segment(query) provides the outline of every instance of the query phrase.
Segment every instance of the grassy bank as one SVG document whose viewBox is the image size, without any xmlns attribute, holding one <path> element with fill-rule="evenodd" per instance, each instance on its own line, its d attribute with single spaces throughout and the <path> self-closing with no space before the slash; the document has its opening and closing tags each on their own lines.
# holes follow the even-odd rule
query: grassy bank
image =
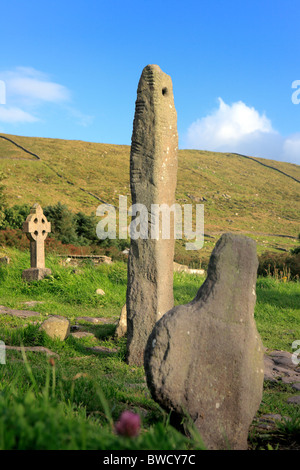
<svg viewBox="0 0 300 470">
<path fill-rule="evenodd" d="M 6 353 L 6 364 L 0 365 L 0 449 L 201 449 L 201 441 L 197 433 L 192 433 L 193 438 L 187 439 L 169 425 L 167 415 L 152 399 L 147 388 L 143 368 L 128 366 L 125 362 L 126 338 L 114 339 L 114 333 L 121 308 L 125 302 L 127 277 L 125 262 L 96 266 L 86 263 L 74 268 L 63 266 L 60 259 L 53 255 L 47 257 L 46 264 L 52 271 L 52 277 L 36 283 L 26 284 L 21 279 L 22 270 L 29 267 L 29 254 L 8 248 L 5 253 L 12 259 L 9 265 L 0 265 L 0 304 L 15 309 L 31 309 L 41 314 L 24 319 L 10 315 L 0 315 L 0 339 L 10 346 L 43 346 L 59 356 L 49 363 L 49 357 L 42 353 L 26 351 L 26 357 L 19 351 L 8 349 Z M 284 282 L 269 277 L 257 279 L 256 325 L 267 349 L 280 349 L 292 352 L 292 342 L 300 338 L 300 284 L 296 282 Z M 292 419 L 291 429 L 280 430 L 286 445 L 294 441 L 299 431 L 300 406 L 286 403 L 286 397 L 296 393 L 290 385 L 266 383 L 263 399 L 258 415 L 268 413 L 279 413 Z M 70 336 L 63 342 L 50 339 L 39 330 L 39 324 L 52 314 L 66 316 L 79 331 L 91 334 L 80 337 Z M 187 303 L 193 298 L 205 277 L 174 272 L 174 290 L 175 304 Z M 142 424 L 140 436 L 134 438 L 125 438 L 114 433 L 114 424 L 124 410 L 130 410 L 141 415 Z M 257 432 L 252 433 L 249 440 L 249 446 L 268 448 L 268 444 L 275 448 L 279 441 L 277 431 L 262 442 Z M 99 323 L 92 323 L 82 317 L 99 318 Z M 106 291 L 104 296 L 95 294 L 98 287 Z M 28 301 L 41 302 L 29 306 Z"/>
</svg>

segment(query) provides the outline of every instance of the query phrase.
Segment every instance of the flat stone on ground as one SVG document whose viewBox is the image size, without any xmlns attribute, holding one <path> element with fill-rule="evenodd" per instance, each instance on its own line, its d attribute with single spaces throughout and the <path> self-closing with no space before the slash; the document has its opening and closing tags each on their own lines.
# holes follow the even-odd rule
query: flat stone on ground
<svg viewBox="0 0 300 470">
<path fill-rule="evenodd" d="M 37 305 L 43 304 L 46 302 L 44 301 L 36 301 L 32 300 L 34 301 L 27 301 L 23 302 L 23 305 L 30 307 L 33 307 Z"/>
<path fill-rule="evenodd" d="M 94 334 L 90 332 L 82 331 L 76 331 L 78 332 L 74 332 L 70 333 L 71 336 L 78 339 L 88 337 L 92 338 L 96 338 Z"/>
<path fill-rule="evenodd" d="M 91 317 L 86 316 L 88 317 L 82 316 L 84 317 L 78 317 L 77 316 L 76 321 L 83 321 L 95 324 L 103 323 L 106 324 L 113 324 L 117 321 L 115 319 L 109 318 Z"/>
<path fill-rule="evenodd" d="M 300 395 L 296 395 L 291 397 L 290 396 L 287 400 L 287 403 L 291 404 L 300 405 Z"/>
<path fill-rule="evenodd" d="M 300 369 L 299 365 L 293 363 L 292 358 L 292 353 L 285 351 L 281 351 L 275 350 L 273 351 L 267 351 L 264 357 L 264 364 L 265 370 L 264 375 L 264 379 L 274 382 L 282 381 L 283 383 L 290 384 L 300 382 Z"/>
<path fill-rule="evenodd" d="M 34 316 L 39 316 L 42 314 L 40 313 L 35 311 L 25 310 L 12 309 L 1 305 L 0 308 L 0 314 L 5 314 L 22 318 L 26 318 Z"/>
<path fill-rule="evenodd" d="M 59 355 L 53 352 L 47 348 L 45 347 L 40 346 L 30 347 L 23 347 L 11 346 L 5 345 L 5 349 L 8 350 L 13 350 L 20 351 L 24 350 L 26 354 L 27 351 L 32 352 L 40 352 L 45 353 L 50 356 L 54 356 L 58 358 L 59 358 Z"/>
<path fill-rule="evenodd" d="M 96 353 L 115 353 L 119 351 L 119 348 L 110 348 L 102 346 L 96 346 L 92 347 L 88 347 L 85 349 L 92 351 Z"/>
</svg>

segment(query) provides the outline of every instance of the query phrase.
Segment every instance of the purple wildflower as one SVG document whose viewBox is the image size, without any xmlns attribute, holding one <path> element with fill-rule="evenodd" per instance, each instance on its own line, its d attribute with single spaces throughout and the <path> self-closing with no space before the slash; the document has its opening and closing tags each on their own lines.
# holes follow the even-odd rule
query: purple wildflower
<svg viewBox="0 0 300 470">
<path fill-rule="evenodd" d="M 119 420 L 115 425 L 115 431 L 120 435 L 128 437 L 134 437 L 138 435 L 140 431 L 141 422 L 140 417 L 139 415 L 134 413 L 130 411 L 124 411 L 121 415 Z"/>
</svg>

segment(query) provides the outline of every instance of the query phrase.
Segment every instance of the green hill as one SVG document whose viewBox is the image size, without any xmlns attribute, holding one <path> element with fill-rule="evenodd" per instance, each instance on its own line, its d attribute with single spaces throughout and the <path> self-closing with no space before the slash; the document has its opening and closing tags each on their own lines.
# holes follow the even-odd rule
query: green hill
<svg viewBox="0 0 300 470">
<path fill-rule="evenodd" d="M 211 250 L 220 234 L 227 231 L 246 234 L 254 238 L 258 245 L 258 253 L 268 249 L 284 251 L 296 246 L 299 231 L 300 187 L 300 166 L 293 164 L 258 158 L 251 158 L 236 154 L 191 150 L 179 150 L 178 161 L 178 180 L 176 198 L 178 203 L 204 203 L 205 213 L 205 245 L 200 255 L 205 257 Z M 97 206 L 104 201 L 118 206 L 119 195 L 128 196 L 128 208 L 130 204 L 129 169 L 130 146 L 126 146 L 43 138 L 25 137 L 1 134 L 0 139 L 0 169 L 7 177 L 4 181 L 8 198 L 9 205 L 38 202 L 43 206 L 62 202 L 75 212 L 82 211 L 88 214 L 95 213 Z"/>
</svg>

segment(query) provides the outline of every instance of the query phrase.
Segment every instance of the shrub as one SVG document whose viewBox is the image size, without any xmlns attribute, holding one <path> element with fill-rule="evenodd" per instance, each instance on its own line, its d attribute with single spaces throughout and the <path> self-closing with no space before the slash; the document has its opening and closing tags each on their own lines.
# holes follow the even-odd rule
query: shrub
<svg viewBox="0 0 300 470">
<path fill-rule="evenodd" d="M 61 241 L 66 244 L 69 243 L 73 243 L 77 242 L 78 237 L 77 236 L 75 226 L 75 218 L 72 212 L 68 208 L 67 206 L 59 202 L 53 206 L 48 206 L 44 208 L 44 213 L 48 220 L 51 224 L 51 236 Z"/>
<path fill-rule="evenodd" d="M 268 275 L 281 278 L 285 277 L 293 279 L 299 277 L 300 273 L 300 253 L 284 253 L 266 252 L 259 256 L 259 260 L 258 275 L 264 276 Z"/>
<path fill-rule="evenodd" d="M 26 204 L 22 204 L 24 205 L 15 205 L 12 207 L 6 207 L 4 210 L 4 214 L 5 218 L 2 225 L 3 229 L 5 227 L 15 229 L 22 229 L 23 225 L 23 223 L 26 219 L 28 215 L 30 212 L 30 206 Z"/>
<path fill-rule="evenodd" d="M 6 228 L 8 229 L 0 230 L 0 245 L 2 245 L 10 247 L 16 247 L 20 249 L 21 250 L 28 250 L 29 248 L 29 241 L 24 233 L 19 229 L 14 229 Z"/>
</svg>

